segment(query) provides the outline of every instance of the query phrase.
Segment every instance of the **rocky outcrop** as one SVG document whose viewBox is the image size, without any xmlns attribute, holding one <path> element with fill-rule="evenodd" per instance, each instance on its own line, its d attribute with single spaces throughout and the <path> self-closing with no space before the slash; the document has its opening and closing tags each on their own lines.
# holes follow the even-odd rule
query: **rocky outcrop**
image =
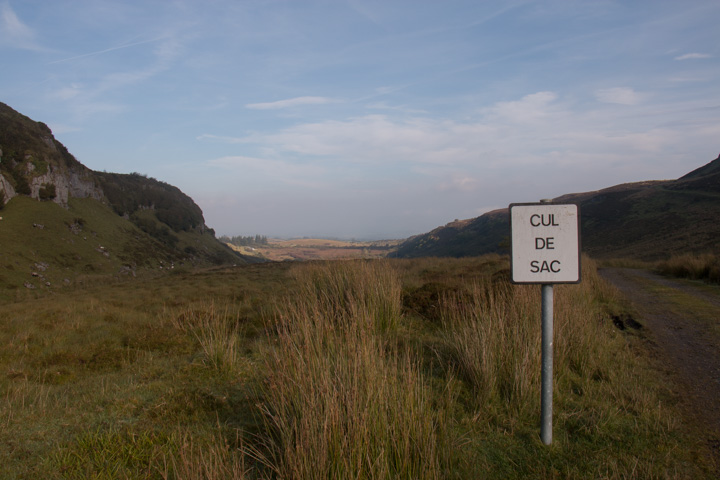
<svg viewBox="0 0 720 480">
<path fill-rule="evenodd" d="M 89 197 L 99 200 L 104 198 L 103 190 L 95 174 L 75 159 L 60 142 L 55 139 L 49 127 L 41 122 L 36 122 L 0 102 L 0 198 L 5 202 L 18 195 L 26 195 L 39 200 L 51 200 L 66 207 L 70 197 L 83 198 Z"/>
<path fill-rule="evenodd" d="M 0 200 L 5 203 L 16 195 L 16 193 L 13 187 L 7 179 L 0 173 Z"/>
<path fill-rule="evenodd" d="M 54 186 L 54 198 L 51 199 L 60 205 L 66 207 L 70 197 L 79 198 L 85 198 L 89 197 L 98 200 L 102 200 L 103 196 L 102 190 L 96 183 L 90 172 L 79 172 L 74 169 L 71 169 L 65 172 L 60 172 L 55 168 L 50 166 L 45 174 L 32 177 L 30 181 L 31 197 L 37 199 L 43 199 L 41 193 L 42 191 L 50 186 Z"/>
</svg>

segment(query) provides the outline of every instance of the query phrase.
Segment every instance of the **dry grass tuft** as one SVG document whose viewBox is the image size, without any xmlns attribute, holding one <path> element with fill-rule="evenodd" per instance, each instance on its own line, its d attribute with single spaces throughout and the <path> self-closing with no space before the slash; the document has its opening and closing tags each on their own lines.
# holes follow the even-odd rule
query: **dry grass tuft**
<svg viewBox="0 0 720 480">
<path fill-rule="evenodd" d="M 677 277 L 704 280 L 715 283 L 720 283 L 720 256 L 713 254 L 705 254 L 699 255 L 686 254 L 675 256 L 665 261 L 659 262 L 657 269 L 660 273 Z"/>
<path fill-rule="evenodd" d="M 323 265 L 301 271 L 300 296 L 285 306 L 278 315 L 277 338 L 264 354 L 268 376 L 262 391 L 264 402 L 262 409 L 269 433 L 260 458 L 281 478 L 441 478 L 448 454 L 443 411 L 433 408 L 432 396 L 424 380 L 418 363 L 409 352 L 399 351 L 386 345 L 379 333 L 395 325 L 400 309 L 399 280 L 391 267 L 384 262 Z"/>
</svg>

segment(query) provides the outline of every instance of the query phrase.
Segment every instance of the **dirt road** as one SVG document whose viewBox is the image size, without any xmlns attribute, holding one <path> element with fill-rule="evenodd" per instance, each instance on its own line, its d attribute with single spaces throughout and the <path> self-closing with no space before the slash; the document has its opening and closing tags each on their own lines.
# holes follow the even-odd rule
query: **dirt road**
<svg viewBox="0 0 720 480">
<path fill-rule="evenodd" d="M 638 316 L 637 320 L 644 326 L 659 365 L 668 372 L 675 389 L 679 394 L 686 422 L 705 439 L 713 457 L 716 469 L 720 469 L 720 287 L 710 287 L 697 283 L 670 279 L 642 270 L 614 268 L 602 269 L 600 273 L 623 292 L 631 302 Z"/>
</svg>

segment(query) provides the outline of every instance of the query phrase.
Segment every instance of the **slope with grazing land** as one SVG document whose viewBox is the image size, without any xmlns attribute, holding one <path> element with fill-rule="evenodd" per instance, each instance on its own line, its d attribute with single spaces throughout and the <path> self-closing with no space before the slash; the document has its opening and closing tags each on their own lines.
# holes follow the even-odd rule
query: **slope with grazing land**
<svg viewBox="0 0 720 480">
<path fill-rule="evenodd" d="M 581 234 L 583 250 L 596 258 L 629 257 L 646 260 L 665 258 L 678 253 L 698 253 L 718 251 L 720 242 L 720 156 L 708 164 L 676 180 L 640 182 L 620 185 L 593 192 L 569 194 L 554 199 L 555 203 L 577 203 L 581 210 Z M 507 209 L 487 213 L 474 219 L 451 223 L 425 234 L 410 238 L 400 246 L 394 256 L 401 257 L 440 256 L 463 257 L 495 252 L 507 252 L 509 248 L 509 223 Z"/>
<path fill-rule="evenodd" d="M 103 281 L 149 273 L 155 274 L 181 267 L 199 267 L 231 263 L 243 263 L 245 259 L 214 238 L 214 232 L 205 225 L 202 212 L 192 199 L 173 186 L 139 174 L 122 174 L 94 172 L 76 160 L 43 123 L 33 121 L 0 102 L 0 298 L 9 299 L 33 291 L 54 290 L 78 283 Z"/>
</svg>

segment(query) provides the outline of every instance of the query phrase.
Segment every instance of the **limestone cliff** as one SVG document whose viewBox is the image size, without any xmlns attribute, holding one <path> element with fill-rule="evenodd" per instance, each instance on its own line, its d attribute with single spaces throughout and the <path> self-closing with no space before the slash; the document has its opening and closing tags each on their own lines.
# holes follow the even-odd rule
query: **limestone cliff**
<svg viewBox="0 0 720 480">
<path fill-rule="evenodd" d="M 90 197 L 100 200 L 105 196 L 92 171 L 76 160 L 61 143 L 54 138 L 50 129 L 43 122 L 36 122 L 21 114 L 4 104 L 0 103 L 0 196 L 4 204 L 16 195 L 26 195 L 39 200 L 53 201 L 63 206 L 67 206 L 68 198 L 73 197 L 81 198 Z"/>
</svg>

